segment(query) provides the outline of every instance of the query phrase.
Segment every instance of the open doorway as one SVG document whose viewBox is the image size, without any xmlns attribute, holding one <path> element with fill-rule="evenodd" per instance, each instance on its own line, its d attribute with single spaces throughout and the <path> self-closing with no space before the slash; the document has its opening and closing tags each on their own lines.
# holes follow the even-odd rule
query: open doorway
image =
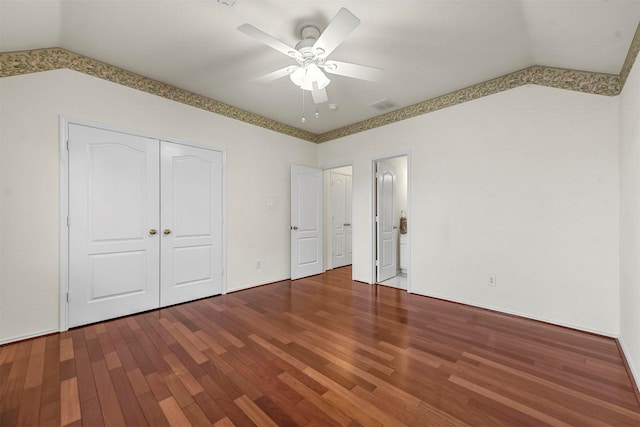
<svg viewBox="0 0 640 427">
<path fill-rule="evenodd" d="M 325 270 L 352 265 L 352 165 L 325 170 L 324 175 L 325 237 Z"/>
<path fill-rule="evenodd" d="M 408 157 L 404 155 L 396 157 L 382 159 L 374 161 L 374 202 L 375 268 L 374 277 L 376 283 L 408 290 L 409 249 L 408 234 Z"/>
</svg>

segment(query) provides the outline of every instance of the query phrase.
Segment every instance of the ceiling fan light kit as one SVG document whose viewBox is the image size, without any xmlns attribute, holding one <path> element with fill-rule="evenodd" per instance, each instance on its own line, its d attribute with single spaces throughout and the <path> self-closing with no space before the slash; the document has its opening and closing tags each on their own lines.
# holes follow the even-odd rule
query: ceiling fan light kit
<svg viewBox="0 0 640 427">
<path fill-rule="evenodd" d="M 372 81 L 376 81 L 382 73 L 382 69 L 326 59 L 360 23 L 359 19 L 345 8 L 341 8 L 323 33 L 317 26 L 310 24 L 304 24 L 298 29 L 302 40 L 293 48 L 253 26 L 249 24 L 244 24 L 238 27 L 239 31 L 294 59 L 298 63 L 270 73 L 256 79 L 256 81 L 264 83 L 288 76 L 293 83 L 301 89 L 312 93 L 313 102 L 317 104 L 329 101 L 325 90 L 331 81 L 324 72 L 342 76 Z"/>
<path fill-rule="evenodd" d="M 324 89 L 330 83 L 330 79 L 326 77 L 326 76 L 315 63 L 311 63 L 297 68 L 289 76 L 292 82 L 304 90 L 313 91 L 315 86 L 319 89 Z"/>
</svg>

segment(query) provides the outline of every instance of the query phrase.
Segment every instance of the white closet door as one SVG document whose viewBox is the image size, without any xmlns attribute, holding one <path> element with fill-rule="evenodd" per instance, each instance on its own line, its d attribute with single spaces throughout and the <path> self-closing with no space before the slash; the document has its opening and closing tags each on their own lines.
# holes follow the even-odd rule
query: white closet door
<svg viewBox="0 0 640 427">
<path fill-rule="evenodd" d="M 69 128 L 69 244 L 69 326 L 72 327 L 159 307 L 159 233 L 154 233 L 159 227 L 158 205 L 159 201 L 159 187 L 158 140 L 72 124 Z"/>
<path fill-rule="evenodd" d="M 161 141 L 161 212 L 162 224 L 160 233 L 161 245 L 161 266 L 160 305 L 165 306 L 214 295 L 221 293 L 222 273 L 222 156 L 220 152 Z"/>
</svg>

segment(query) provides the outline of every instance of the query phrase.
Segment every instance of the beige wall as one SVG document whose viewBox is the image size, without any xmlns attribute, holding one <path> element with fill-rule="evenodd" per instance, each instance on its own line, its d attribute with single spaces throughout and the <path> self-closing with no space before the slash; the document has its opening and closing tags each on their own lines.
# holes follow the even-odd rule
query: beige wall
<svg viewBox="0 0 640 427">
<path fill-rule="evenodd" d="M 618 180 L 618 99 L 534 86 L 525 86 L 470 102 L 319 145 L 319 164 L 353 163 L 354 169 L 354 279 L 372 282 L 372 210 L 371 160 L 409 153 L 410 197 L 410 289 L 416 293 L 444 298 L 610 335 L 619 333 Z M 489 274 L 497 275 L 497 287 L 488 287 Z"/>
<path fill-rule="evenodd" d="M 59 273 L 59 115 L 65 115 L 106 125 L 117 129 L 223 149 L 227 155 L 227 284 L 229 291 L 289 278 L 289 170 L 291 163 L 315 165 L 316 161 L 316 145 L 69 70 L 58 70 L 0 79 L 0 115 L 2 122 L 0 144 L 0 342 L 58 329 Z M 266 207 L 267 198 L 276 199 L 275 207 Z M 261 260 L 262 268 L 256 268 L 257 259 Z"/>
<path fill-rule="evenodd" d="M 620 196 L 621 200 L 620 225 L 620 291 L 621 321 L 620 342 L 624 350 L 637 384 L 640 384 L 640 66 L 636 63 L 631 71 L 620 98 Z"/>
<path fill-rule="evenodd" d="M 619 242 L 619 99 L 534 86 L 526 86 L 324 144 L 315 145 L 68 70 L 61 70 L 0 79 L 0 342 L 58 329 L 59 263 L 59 114 L 154 136 L 220 148 L 227 152 L 228 206 L 228 290 L 234 290 L 289 277 L 289 169 L 291 163 L 323 166 L 353 164 L 354 190 L 354 277 L 369 283 L 372 279 L 372 160 L 408 153 L 410 162 L 411 291 L 445 298 L 611 335 L 620 333 Z M 624 297 L 637 297 L 636 240 L 631 240 L 623 249 Z M 640 335 L 634 301 L 623 303 L 622 334 L 636 360 L 640 351 L 635 337 Z M 627 171 L 629 187 L 623 187 L 623 210 L 631 216 L 636 211 L 636 172 Z M 622 153 L 637 154 L 637 115 L 632 114 L 621 126 L 628 135 Z M 623 222 L 623 233 L 640 229 L 634 219 Z M 486 285 L 489 273 L 497 276 L 496 288 Z M 266 207 L 266 199 L 276 199 L 276 207 Z M 636 94 L 624 101 L 637 106 Z M 622 161 L 622 169 L 635 167 Z"/>
</svg>

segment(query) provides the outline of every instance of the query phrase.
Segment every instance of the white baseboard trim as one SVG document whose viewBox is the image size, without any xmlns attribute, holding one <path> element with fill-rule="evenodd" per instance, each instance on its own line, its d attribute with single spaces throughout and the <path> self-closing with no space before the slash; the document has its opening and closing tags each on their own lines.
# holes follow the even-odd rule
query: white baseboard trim
<svg viewBox="0 0 640 427">
<path fill-rule="evenodd" d="M 622 355 L 626 361 L 628 367 L 635 382 L 636 391 L 637 395 L 640 395 L 640 372 L 637 367 L 634 363 L 634 359 L 631 356 L 631 354 L 622 337 L 621 336 L 617 339 L 620 348 L 623 354 Z"/>
<path fill-rule="evenodd" d="M 0 345 L 8 344 L 14 342 L 35 338 L 41 336 L 60 332 L 59 329 L 50 329 L 52 330 L 38 331 L 40 332 L 31 333 L 26 335 L 16 336 L 8 338 L 0 339 Z"/>
<path fill-rule="evenodd" d="M 489 305 L 479 304 L 475 302 L 460 299 L 456 299 L 445 296 L 434 294 L 419 293 L 413 292 L 415 294 L 439 299 L 447 301 L 485 309 L 493 311 L 507 314 L 538 321 L 567 328 L 602 336 L 610 338 L 618 338 L 618 334 L 607 331 L 603 331 L 569 323 L 560 322 L 556 320 L 533 315 L 526 313 L 519 312 Z"/>
</svg>

